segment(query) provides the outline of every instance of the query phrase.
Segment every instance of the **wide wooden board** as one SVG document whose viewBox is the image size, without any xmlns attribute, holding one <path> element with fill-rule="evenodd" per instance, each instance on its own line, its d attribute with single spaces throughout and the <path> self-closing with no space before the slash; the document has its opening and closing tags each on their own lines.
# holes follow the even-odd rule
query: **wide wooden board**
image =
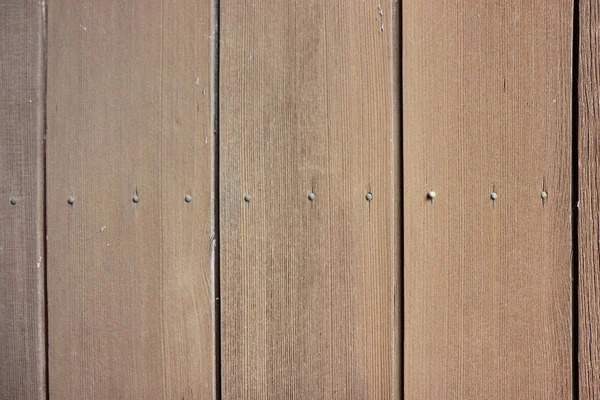
<svg viewBox="0 0 600 400">
<path fill-rule="evenodd" d="M 498 2 L 433 0 L 425 1 L 403 1 L 403 99 L 405 255 L 404 278 L 405 319 L 404 378 L 406 399 L 554 398 L 567 399 L 572 397 L 571 286 L 572 225 L 571 220 L 572 138 L 571 93 L 572 2 L 564 0 L 502 1 Z M 426 196 L 430 190 L 437 194 L 433 201 Z M 549 197 L 542 201 L 541 192 L 546 191 Z"/>
<path fill-rule="evenodd" d="M 48 284 L 49 346 L 49 387 L 51 399 L 213 399 L 216 385 L 212 268 L 213 226 L 212 195 L 213 159 L 212 53 L 213 34 L 211 1 L 97 1 L 58 0 L 48 4 Z M 185 195 L 192 195 L 192 202 L 184 202 Z"/>
<path fill-rule="evenodd" d="M 0 3 L 0 399 L 46 399 L 45 329 L 44 238 L 44 156 L 43 152 L 44 118 L 44 44 L 45 26 L 43 1 L 8 0 Z"/>
<path fill-rule="evenodd" d="M 398 186 L 397 76 L 395 55 L 400 33 L 396 30 L 397 2 L 308 0 L 304 1 L 245 1 L 221 0 L 220 75 L 220 197 L 222 336 L 222 387 L 224 399 L 398 399 L 399 387 L 398 334 L 399 330 Z M 365 199 L 368 192 L 374 196 L 370 202 Z"/>
</svg>

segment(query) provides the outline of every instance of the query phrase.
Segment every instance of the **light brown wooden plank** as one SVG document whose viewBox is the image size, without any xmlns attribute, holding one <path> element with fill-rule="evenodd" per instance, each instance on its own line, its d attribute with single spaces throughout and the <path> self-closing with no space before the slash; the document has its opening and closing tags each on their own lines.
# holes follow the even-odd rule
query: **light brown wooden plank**
<svg viewBox="0 0 600 400">
<path fill-rule="evenodd" d="M 44 101 L 44 41 L 45 27 L 43 6 L 37 1 L 22 1 L 11 0 L 0 3 L 0 399 L 46 399 L 45 329 L 44 240 L 44 178 L 43 169 Z"/>
<path fill-rule="evenodd" d="M 597 1 L 581 0 L 579 4 L 579 80 L 578 84 L 579 110 L 579 230 L 579 281 L 578 293 L 579 305 L 579 393 L 582 400 L 600 398 L 600 324 L 600 250 L 599 246 L 600 232 L 600 196 L 599 191 L 600 177 L 598 173 L 600 165 L 598 143 L 600 139 L 600 116 L 597 108 L 600 103 L 600 90 L 598 84 L 600 65 L 600 33 L 597 28 L 600 23 L 600 5 Z"/>
<path fill-rule="evenodd" d="M 49 3 L 48 116 L 48 270 L 50 398 L 55 399 L 210 399 L 215 391 L 215 362 L 211 258 L 213 242 L 211 192 L 213 171 L 212 84 L 212 20 L 211 1 L 86 1 L 64 0 Z M 192 203 L 183 201 L 186 194 L 193 196 Z M 67 204 L 68 196 L 74 196 L 74 205 Z M 136 192 L 140 203 L 131 201 Z"/>
<path fill-rule="evenodd" d="M 398 370 L 398 259 L 397 211 L 398 198 L 397 145 L 397 63 L 393 53 L 398 47 L 399 32 L 394 28 L 397 2 L 357 1 L 350 2 L 318 0 L 241 2 L 228 0 L 221 1 L 220 116 L 220 151 L 222 343 L 223 399 L 383 399 L 398 398 L 399 381 Z M 364 198 L 369 191 L 375 196 L 370 203 Z M 313 202 L 307 197 L 312 191 L 316 195 Z M 243 201 L 246 194 L 252 197 L 250 202 Z"/>
<path fill-rule="evenodd" d="M 571 356 L 571 88 L 572 2 L 564 0 L 500 1 L 403 1 L 403 65 L 405 236 L 405 350 L 404 373 L 406 399 L 471 399 L 572 398 Z M 437 195 L 432 202 L 426 197 L 432 189 Z M 543 189 L 550 195 L 545 202 L 540 198 Z M 495 202 L 490 199 L 493 190 L 499 195 Z"/>
</svg>

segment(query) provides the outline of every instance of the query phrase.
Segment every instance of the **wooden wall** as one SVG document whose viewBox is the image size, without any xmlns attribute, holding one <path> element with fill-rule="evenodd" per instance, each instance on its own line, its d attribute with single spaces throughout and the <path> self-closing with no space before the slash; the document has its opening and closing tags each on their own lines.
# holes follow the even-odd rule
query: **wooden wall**
<svg viewBox="0 0 600 400">
<path fill-rule="evenodd" d="M 502 398 L 593 399 L 600 396 L 600 301 L 598 119 L 599 5 L 590 0 L 466 1 L 449 0 L 255 1 L 212 0 L 142 1 L 8 0 L 0 3 L 0 399 L 391 399 Z"/>
</svg>

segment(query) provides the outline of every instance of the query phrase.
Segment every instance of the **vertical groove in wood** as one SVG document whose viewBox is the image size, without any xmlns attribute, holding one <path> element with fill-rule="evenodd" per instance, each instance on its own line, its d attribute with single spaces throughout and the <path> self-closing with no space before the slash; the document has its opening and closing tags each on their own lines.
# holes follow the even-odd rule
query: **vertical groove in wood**
<svg viewBox="0 0 600 400">
<path fill-rule="evenodd" d="M 398 372 L 398 216 L 398 166 L 392 157 L 397 154 L 397 82 L 393 52 L 397 50 L 396 1 L 331 2 L 323 0 L 242 2 L 222 0 L 221 24 L 220 99 L 221 270 L 223 399 L 289 398 L 332 399 L 398 398 L 399 379 Z M 368 192 L 374 194 L 371 201 L 365 200 Z"/>
<path fill-rule="evenodd" d="M 390 77 L 391 89 L 391 113 L 390 117 L 392 132 L 390 140 L 390 194 L 390 207 L 389 211 L 391 235 L 390 258 L 390 276 L 392 288 L 389 310 L 391 321 L 390 331 L 392 352 L 391 357 L 391 369 L 394 380 L 390 393 L 390 399 L 400 399 L 403 392 L 402 343 L 403 319 L 402 311 L 403 305 L 402 292 L 403 256 L 403 181 L 402 134 L 401 129 L 402 117 L 401 64 L 401 1 L 393 0 L 390 4 L 391 13 L 389 42 L 391 51 L 390 55 L 391 59 Z"/>
<path fill-rule="evenodd" d="M 48 92 L 48 243 L 49 383 L 51 399 L 207 399 L 215 397 L 214 300 L 212 262 L 214 239 L 211 189 L 213 184 L 213 30 L 212 1 L 89 1 L 59 0 L 49 3 Z M 69 196 L 75 197 L 72 206 L 67 201 Z"/>
<path fill-rule="evenodd" d="M 571 358 L 571 78 L 572 2 L 567 0 L 497 1 L 403 1 L 403 108 L 405 259 L 405 340 L 404 378 L 406 399 L 483 398 L 570 398 L 572 393 Z M 426 197 L 430 189 L 438 194 L 433 201 Z M 547 201 L 541 198 L 542 189 L 549 193 Z M 494 190 L 498 196 L 494 202 L 490 196 Z"/>
<path fill-rule="evenodd" d="M 45 329 L 44 244 L 44 173 L 43 146 L 44 124 L 44 39 L 45 31 L 43 2 L 8 0 L 0 4 L 0 361 L 0 399 L 46 399 Z M 11 199 L 17 203 L 11 205 Z"/>
<path fill-rule="evenodd" d="M 221 357 L 221 327 L 220 262 L 220 189 L 219 176 L 220 168 L 219 145 L 219 124 L 220 120 L 219 101 L 219 90 L 220 74 L 219 70 L 220 50 L 220 24 L 221 0 L 211 0 L 212 11 L 211 16 L 211 54 L 212 58 L 211 69 L 212 88 L 211 95 L 212 118 L 211 122 L 213 138 L 212 149 L 213 160 L 212 164 L 211 205 L 211 227 L 213 234 L 211 259 L 212 271 L 212 283 L 214 304 L 213 311 L 214 334 L 213 338 L 215 374 L 214 387 L 214 400 L 222 400 Z"/>
<path fill-rule="evenodd" d="M 599 152 L 600 130 L 600 91 L 599 87 L 600 65 L 600 32 L 598 28 L 600 21 L 600 5 L 597 1 L 587 0 L 579 0 L 579 7 L 579 80 L 578 85 L 579 119 L 579 272 L 578 288 L 579 300 L 579 393 L 582 400 L 600 398 L 600 249 L 599 245 L 600 235 L 600 169 Z"/>
</svg>

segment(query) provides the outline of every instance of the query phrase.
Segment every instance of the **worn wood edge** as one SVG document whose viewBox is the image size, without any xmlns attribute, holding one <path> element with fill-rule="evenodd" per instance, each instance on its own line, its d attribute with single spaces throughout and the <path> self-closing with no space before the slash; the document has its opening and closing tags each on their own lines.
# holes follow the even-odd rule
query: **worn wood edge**
<svg viewBox="0 0 600 400">
<path fill-rule="evenodd" d="M 220 53 L 219 49 L 220 31 L 219 27 L 220 19 L 220 0 L 211 0 L 211 28 L 212 38 L 210 39 L 211 61 L 210 71 L 212 88 L 211 93 L 211 119 L 210 124 L 213 128 L 213 138 L 210 151 L 212 155 L 211 165 L 213 169 L 211 173 L 211 232 L 212 236 L 211 247 L 211 283 L 212 301 L 213 341 L 212 355 L 214 368 L 213 389 L 213 399 L 220 400 L 222 396 L 221 383 L 221 329 L 220 290 L 220 210 L 219 205 L 220 201 L 219 190 L 219 112 L 219 61 Z"/>
<path fill-rule="evenodd" d="M 43 266 L 40 285 L 43 289 L 43 298 L 39 300 L 43 303 L 40 308 L 41 316 L 43 322 L 44 332 L 42 339 L 44 351 L 44 356 L 42 368 L 43 370 L 44 399 L 48 398 L 49 394 L 49 370 L 48 325 L 47 276 L 48 272 L 47 253 L 47 245 L 46 241 L 47 233 L 47 225 L 46 180 L 46 155 L 47 107 L 47 75 L 48 21 L 47 4 L 45 0 L 40 0 L 42 22 L 41 45 L 39 49 L 40 65 L 40 73 L 42 77 L 42 94 L 41 92 L 42 103 L 39 115 L 39 138 L 42 144 L 39 150 L 41 154 L 37 157 L 38 163 L 37 170 L 41 179 L 37 181 L 40 186 L 38 189 L 38 209 L 42 210 L 41 244 L 43 257 Z"/>
<path fill-rule="evenodd" d="M 390 202 L 391 208 L 390 213 L 392 219 L 390 236 L 391 240 L 390 251 L 392 296 L 390 300 L 392 317 L 391 322 L 391 339 L 392 385 L 389 398 L 399 400 L 403 389 L 402 341 L 403 333 L 402 311 L 403 303 L 402 299 L 403 287 L 403 254 L 402 250 L 403 242 L 403 175 L 402 166 L 403 162 L 402 151 L 402 95 L 401 84 L 402 80 L 401 59 L 401 44 L 402 40 L 401 25 L 401 3 L 397 0 L 390 0 L 391 18 L 391 29 L 390 40 L 391 56 L 390 81 L 392 86 L 391 95 L 391 146 L 390 194 L 392 198 Z"/>
<path fill-rule="evenodd" d="M 38 373 L 42 376 L 41 380 L 42 386 L 40 393 L 44 400 L 48 395 L 48 337 L 47 314 L 47 289 L 46 285 L 47 267 L 46 228 L 46 204 L 45 200 L 46 178 L 45 159 L 46 151 L 45 147 L 46 143 L 45 139 L 46 131 L 47 67 L 47 5 L 45 0 L 39 1 L 41 25 L 40 40 L 37 57 L 39 61 L 38 66 L 38 72 L 41 103 L 38 108 L 37 139 L 40 144 L 37 149 L 36 160 L 36 174 L 38 178 L 36 182 L 36 210 L 38 210 L 38 247 L 37 252 L 42 255 L 42 265 L 41 272 L 38 276 L 37 286 L 43 291 L 37 300 L 36 309 L 38 313 L 37 317 L 43 327 L 39 332 L 43 333 L 38 338 L 38 344 L 43 350 L 43 356 L 38 365 Z"/>
</svg>

